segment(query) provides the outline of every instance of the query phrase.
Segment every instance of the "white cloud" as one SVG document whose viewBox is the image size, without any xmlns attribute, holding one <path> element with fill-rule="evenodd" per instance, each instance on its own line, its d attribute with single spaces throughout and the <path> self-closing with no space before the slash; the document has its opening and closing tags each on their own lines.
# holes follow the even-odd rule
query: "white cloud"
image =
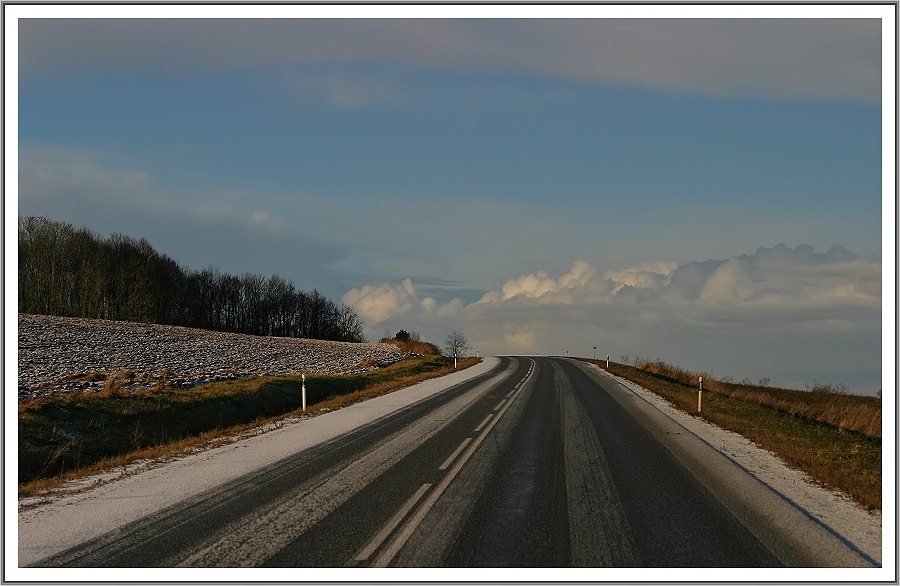
<svg viewBox="0 0 900 586">
<path fill-rule="evenodd" d="M 604 277 L 614 283 L 612 292 L 616 293 L 627 287 L 649 289 L 658 289 L 667 284 L 671 273 L 678 267 L 675 263 L 659 261 L 641 263 L 637 266 L 616 271 L 608 271 Z"/>
<path fill-rule="evenodd" d="M 357 308 L 371 325 L 402 313 L 403 326 L 440 340 L 450 330 L 462 331 L 482 354 L 547 353 L 589 356 L 596 345 L 601 353 L 660 356 L 696 369 L 724 368 L 724 374 L 773 378 L 774 383 L 798 385 L 798 381 L 826 380 L 835 365 L 852 363 L 860 379 L 836 381 L 864 386 L 863 391 L 875 391 L 880 370 L 881 308 L 881 260 L 855 256 L 839 246 L 821 254 L 804 245 L 793 249 L 780 245 L 729 259 L 687 263 L 677 266 L 670 262 L 647 262 L 628 268 L 600 273 L 586 261 L 580 260 L 558 279 L 541 271 L 509 279 L 500 287 L 465 307 L 458 298 L 442 306 L 432 296 L 419 299 L 409 279 L 398 285 L 366 286 L 349 292 L 343 300 Z"/>
<path fill-rule="evenodd" d="M 383 284 L 378 286 L 366 285 L 348 291 L 343 297 L 343 302 L 355 308 L 366 322 L 376 324 L 383 322 L 387 319 L 410 310 L 416 302 L 414 287 L 409 279 L 405 279 L 400 285 Z"/>
<path fill-rule="evenodd" d="M 440 304 L 431 296 L 420 298 L 415 286 L 410 278 L 406 278 L 399 284 L 364 285 L 349 291 L 342 298 L 344 303 L 356 309 L 367 324 L 374 327 L 379 326 L 387 320 L 400 316 L 408 316 L 412 320 L 421 322 L 423 317 L 430 315 L 440 318 L 450 318 L 458 314 L 463 308 L 462 300 L 455 298 L 444 304 Z"/>
<path fill-rule="evenodd" d="M 540 299 L 542 303 L 555 303 L 574 298 L 567 295 L 560 295 L 566 291 L 583 288 L 594 275 L 595 271 L 586 261 L 579 260 L 572 266 L 571 270 L 557 279 L 550 278 L 544 271 L 540 271 L 509 280 L 503 285 L 502 290 L 486 293 L 478 303 L 491 303 L 510 300 L 518 297 L 536 299 Z"/>
<path fill-rule="evenodd" d="M 745 261 L 739 258 L 732 258 L 721 265 L 709 276 L 700 293 L 699 301 L 706 303 L 739 304 L 755 298 L 754 283 L 748 273 Z"/>
<path fill-rule="evenodd" d="M 464 305 L 461 299 L 457 298 L 453 298 L 452 300 L 442 305 L 438 305 L 435 312 L 438 317 L 443 318 L 450 318 L 458 316 L 464 309 Z"/>
<path fill-rule="evenodd" d="M 752 255 L 743 255 L 722 261 L 693 262 L 678 266 L 670 262 L 644 262 L 635 267 L 605 272 L 601 277 L 587 261 L 577 260 L 569 271 L 555 279 L 542 270 L 507 280 L 500 289 L 487 292 L 476 302 L 464 307 L 458 298 L 441 306 L 432 296 L 419 299 L 410 278 L 397 285 L 365 286 L 348 293 L 350 302 L 373 296 L 389 307 L 398 308 L 392 315 L 417 307 L 440 316 L 450 316 L 482 306 L 507 310 L 536 307 L 603 304 L 624 308 L 643 304 L 656 307 L 692 307 L 696 310 L 732 311 L 736 316 L 755 311 L 843 308 L 849 306 L 875 308 L 881 306 L 881 261 L 875 258 L 859 258 L 839 246 L 823 254 L 814 253 L 808 245 L 792 249 L 779 245 L 773 248 L 760 248 Z M 373 312 L 371 318 L 381 322 L 386 312 Z"/>
<path fill-rule="evenodd" d="M 424 298 L 421 302 L 422 308 L 426 311 L 434 311 L 438 305 L 436 300 L 429 296 Z"/>
</svg>

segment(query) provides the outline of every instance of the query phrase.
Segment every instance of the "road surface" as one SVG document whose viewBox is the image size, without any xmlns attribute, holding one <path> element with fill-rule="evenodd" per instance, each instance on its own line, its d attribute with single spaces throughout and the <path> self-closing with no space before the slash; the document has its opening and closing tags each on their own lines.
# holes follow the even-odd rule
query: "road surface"
<svg viewBox="0 0 900 586">
<path fill-rule="evenodd" d="M 502 357 L 481 374 L 350 430 L 53 554 L 28 563 L 40 567 L 619 567 L 870 567 L 866 557 L 734 464 L 592 365 L 568 359 L 543 357 Z"/>
</svg>

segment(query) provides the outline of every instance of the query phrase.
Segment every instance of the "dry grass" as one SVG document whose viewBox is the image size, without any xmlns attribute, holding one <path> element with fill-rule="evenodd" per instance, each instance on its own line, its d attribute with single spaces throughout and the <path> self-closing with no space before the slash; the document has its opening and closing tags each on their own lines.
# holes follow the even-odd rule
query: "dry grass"
<svg viewBox="0 0 900 586">
<path fill-rule="evenodd" d="M 882 438 L 882 417 L 881 400 L 876 397 L 849 395 L 838 385 L 816 385 L 809 391 L 771 387 L 747 382 L 737 383 L 716 379 L 705 373 L 691 372 L 658 360 L 652 361 L 638 361 L 636 367 L 642 370 L 690 386 L 697 387 L 699 377 L 703 376 L 704 390 L 725 394 L 733 398 L 773 408 L 783 412 L 833 426 L 841 430 L 857 432 L 871 438 Z"/>
</svg>

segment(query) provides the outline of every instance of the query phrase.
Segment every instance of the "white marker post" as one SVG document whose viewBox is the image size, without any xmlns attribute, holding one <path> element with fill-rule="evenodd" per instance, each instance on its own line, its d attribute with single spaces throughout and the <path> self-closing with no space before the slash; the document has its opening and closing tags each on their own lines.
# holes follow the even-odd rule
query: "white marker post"
<svg viewBox="0 0 900 586">
<path fill-rule="evenodd" d="M 606 365 L 607 371 L 609 368 L 609 355 L 607 355 L 606 360 Z"/>
<path fill-rule="evenodd" d="M 698 415 L 701 411 L 702 403 L 702 388 L 703 390 L 702 383 L 703 380 L 702 375 L 699 379 L 698 401 Z"/>
<path fill-rule="evenodd" d="M 305 381 L 306 379 L 305 374 L 302 374 L 302 410 L 305 414 L 306 408 L 306 390 Z"/>
</svg>

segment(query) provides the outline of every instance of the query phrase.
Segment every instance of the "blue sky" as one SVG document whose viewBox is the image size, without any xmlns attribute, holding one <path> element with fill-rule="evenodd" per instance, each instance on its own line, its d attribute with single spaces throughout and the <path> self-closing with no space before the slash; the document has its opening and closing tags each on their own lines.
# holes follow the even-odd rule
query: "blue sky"
<svg viewBox="0 0 900 586">
<path fill-rule="evenodd" d="M 371 340 L 404 327 L 440 343 L 451 330 L 463 331 L 480 353 L 565 353 L 660 358 L 691 368 L 797 386 L 836 381 L 870 394 L 882 386 L 882 262 L 894 234 L 882 232 L 886 202 L 894 198 L 883 184 L 883 89 L 882 22 L 876 18 L 822 19 L 812 6 L 802 19 L 647 19 L 578 18 L 564 19 L 120 19 L 24 18 L 18 21 L 18 187 L 16 215 L 43 215 L 96 230 L 140 236 L 191 269 L 214 265 L 228 272 L 276 273 L 359 309 Z M 880 16 L 878 10 L 864 7 L 845 16 Z M 521 16 L 512 5 L 502 15 Z"/>
</svg>

